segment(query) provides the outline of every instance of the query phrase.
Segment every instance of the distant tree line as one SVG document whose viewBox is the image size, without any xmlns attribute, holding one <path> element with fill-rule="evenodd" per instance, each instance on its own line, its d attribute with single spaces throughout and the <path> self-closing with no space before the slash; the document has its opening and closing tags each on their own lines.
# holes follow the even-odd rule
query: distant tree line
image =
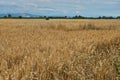
<svg viewBox="0 0 120 80">
<path fill-rule="evenodd" d="M 85 17 L 80 15 L 72 16 L 74 17 L 62 16 L 45 16 L 33 17 L 29 17 L 19 16 L 15 17 L 10 14 L 7 15 L 3 17 L 0 17 L 1 18 L 7 18 L 7 19 L 11 18 L 15 19 L 13 18 L 18 19 L 26 19 L 24 18 L 31 19 L 47 19 L 45 20 L 54 19 L 120 19 L 120 16 L 115 17 L 111 16 L 107 17 L 109 16 L 105 16 L 93 17 Z"/>
<path fill-rule="evenodd" d="M 10 14 L 6 15 L 4 17 L 0 17 L 1 18 L 24 18 L 21 16 L 15 17 Z"/>
</svg>

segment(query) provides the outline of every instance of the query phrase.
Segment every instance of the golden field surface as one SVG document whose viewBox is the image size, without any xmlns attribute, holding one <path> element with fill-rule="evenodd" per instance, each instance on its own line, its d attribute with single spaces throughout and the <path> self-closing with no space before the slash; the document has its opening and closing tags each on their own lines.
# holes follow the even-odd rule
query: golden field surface
<svg viewBox="0 0 120 80">
<path fill-rule="evenodd" d="M 120 20 L 109 20 L 101 19 L 97 20 L 83 19 L 75 19 L 77 20 L 69 19 L 52 19 L 48 20 L 40 19 L 0 19 L 0 80 L 119 80 L 120 78 Z"/>
</svg>

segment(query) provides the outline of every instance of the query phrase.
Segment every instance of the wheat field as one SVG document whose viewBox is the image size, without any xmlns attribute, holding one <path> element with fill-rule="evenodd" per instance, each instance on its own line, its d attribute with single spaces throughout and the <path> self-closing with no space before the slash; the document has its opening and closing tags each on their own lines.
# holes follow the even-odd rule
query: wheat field
<svg viewBox="0 0 120 80">
<path fill-rule="evenodd" d="M 40 19 L 0 19 L 0 80 L 119 80 L 120 78 L 120 20 L 111 20 L 107 19 L 95 20 L 86 19 L 82 20 L 82 19 L 78 20 L 70 19 L 52 19 L 48 20 Z"/>
</svg>

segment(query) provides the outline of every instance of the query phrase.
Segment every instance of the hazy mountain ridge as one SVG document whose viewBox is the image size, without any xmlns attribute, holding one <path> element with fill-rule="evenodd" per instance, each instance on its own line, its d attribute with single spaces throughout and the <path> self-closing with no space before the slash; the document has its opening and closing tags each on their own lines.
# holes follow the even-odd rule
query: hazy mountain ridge
<svg viewBox="0 0 120 80">
<path fill-rule="evenodd" d="M 38 15 L 31 14 L 27 13 L 10 13 L 11 16 L 14 17 L 20 17 L 18 16 L 27 17 L 38 17 Z M 9 13 L 8 14 L 6 13 L 2 13 L 1 15 L 0 13 L 0 17 L 3 17 L 8 15 Z"/>
</svg>

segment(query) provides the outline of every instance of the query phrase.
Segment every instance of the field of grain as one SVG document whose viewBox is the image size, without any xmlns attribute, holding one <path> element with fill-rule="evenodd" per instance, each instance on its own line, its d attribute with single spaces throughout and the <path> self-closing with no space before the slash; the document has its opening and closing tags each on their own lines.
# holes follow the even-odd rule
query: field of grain
<svg viewBox="0 0 120 80">
<path fill-rule="evenodd" d="M 37 19 L 0 19 L 0 80 L 119 80 L 120 78 L 120 20 L 92 20 L 88 19 L 80 20 L 76 20 L 70 19 L 72 20 L 60 19 L 47 20 Z"/>
</svg>

